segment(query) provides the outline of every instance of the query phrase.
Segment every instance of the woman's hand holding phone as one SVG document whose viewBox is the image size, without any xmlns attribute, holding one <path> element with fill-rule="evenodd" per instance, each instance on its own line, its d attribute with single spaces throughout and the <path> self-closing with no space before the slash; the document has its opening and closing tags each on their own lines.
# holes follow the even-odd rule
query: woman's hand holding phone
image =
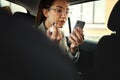
<svg viewBox="0 0 120 80">
<path fill-rule="evenodd" d="M 70 46 L 69 46 L 72 53 L 75 53 L 78 48 L 79 45 L 81 45 L 84 39 L 83 28 L 82 30 L 83 26 L 84 28 L 85 22 L 83 22 L 77 21 L 75 26 L 72 32 L 71 34 L 70 32 L 70 37 L 69 35 L 68 39 L 70 43 Z"/>
</svg>

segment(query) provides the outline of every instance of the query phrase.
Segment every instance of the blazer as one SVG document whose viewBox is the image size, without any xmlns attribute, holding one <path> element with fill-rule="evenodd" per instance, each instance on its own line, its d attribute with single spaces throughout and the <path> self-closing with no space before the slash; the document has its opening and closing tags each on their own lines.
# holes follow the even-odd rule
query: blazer
<svg viewBox="0 0 120 80">
<path fill-rule="evenodd" d="M 69 57 L 69 58 L 75 62 L 77 62 L 80 56 L 80 54 L 79 50 L 77 51 L 76 52 L 74 56 L 72 54 L 67 44 L 67 41 L 63 31 L 61 31 L 63 36 L 63 37 L 59 44 L 59 48 L 63 51 L 63 53 Z M 43 21 L 38 27 L 38 31 L 39 30 L 45 34 L 46 34 L 46 31 L 45 26 Z"/>
</svg>

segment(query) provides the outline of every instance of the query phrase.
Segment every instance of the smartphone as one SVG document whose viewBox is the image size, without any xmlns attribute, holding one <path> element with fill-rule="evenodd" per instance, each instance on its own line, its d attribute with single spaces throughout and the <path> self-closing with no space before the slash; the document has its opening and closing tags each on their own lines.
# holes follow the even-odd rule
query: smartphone
<svg viewBox="0 0 120 80">
<path fill-rule="evenodd" d="M 82 29 L 84 28 L 85 22 L 83 21 L 77 20 L 76 24 L 75 24 L 74 28 L 79 27 Z M 67 44 L 70 48 L 71 43 L 67 38 Z"/>
<path fill-rule="evenodd" d="M 82 29 L 84 28 L 85 22 L 83 21 L 77 20 L 76 24 L 75 24 L 74 28 L 79 27 Z"/>
</svg>

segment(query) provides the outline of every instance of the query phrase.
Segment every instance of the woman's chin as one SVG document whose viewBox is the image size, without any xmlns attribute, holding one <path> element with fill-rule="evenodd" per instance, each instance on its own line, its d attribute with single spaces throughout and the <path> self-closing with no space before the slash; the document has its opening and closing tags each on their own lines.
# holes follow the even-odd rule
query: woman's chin
<svg viewBox="0 0 120 80">
<path fill-rule="evenodd" d="M 57 27 L 59 28 L 63 28 L 63 25 L 58 25 Z"/>
</svg>

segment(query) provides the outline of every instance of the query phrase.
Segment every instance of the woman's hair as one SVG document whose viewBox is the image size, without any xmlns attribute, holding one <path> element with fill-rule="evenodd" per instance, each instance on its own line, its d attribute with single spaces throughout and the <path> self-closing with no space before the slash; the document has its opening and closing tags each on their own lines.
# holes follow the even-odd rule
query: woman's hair
<svg viewBox="0 0 120 80">
<path fill-rule="evenodd" d="M 46 18 L 43 13 L 42 10 L 43 9 L 49 9 L 53 4 L 56 0 L 41 0 L 39 4 L 38 10 L 36 18 L 36 21 L 35 21 L 37 25 L 40 25 L 42 21 L 45 21 L 46 19 Z"/>
<path fill-rule="evenodd" d="M 53 5 L 56 0 L 40 0 L 40 1 L 37 14 L 36 19 L 35 23 L 36 21 L 36 25 L 40 25 L 42 22 L 43 21 L 47 20 L 46 19 L 46 18 L 43 13 L 42 10 L 43 9 L 48 9 Z M 68 2 L 69 2 L 69 0 L 65 0 Z"/>
</svg>

